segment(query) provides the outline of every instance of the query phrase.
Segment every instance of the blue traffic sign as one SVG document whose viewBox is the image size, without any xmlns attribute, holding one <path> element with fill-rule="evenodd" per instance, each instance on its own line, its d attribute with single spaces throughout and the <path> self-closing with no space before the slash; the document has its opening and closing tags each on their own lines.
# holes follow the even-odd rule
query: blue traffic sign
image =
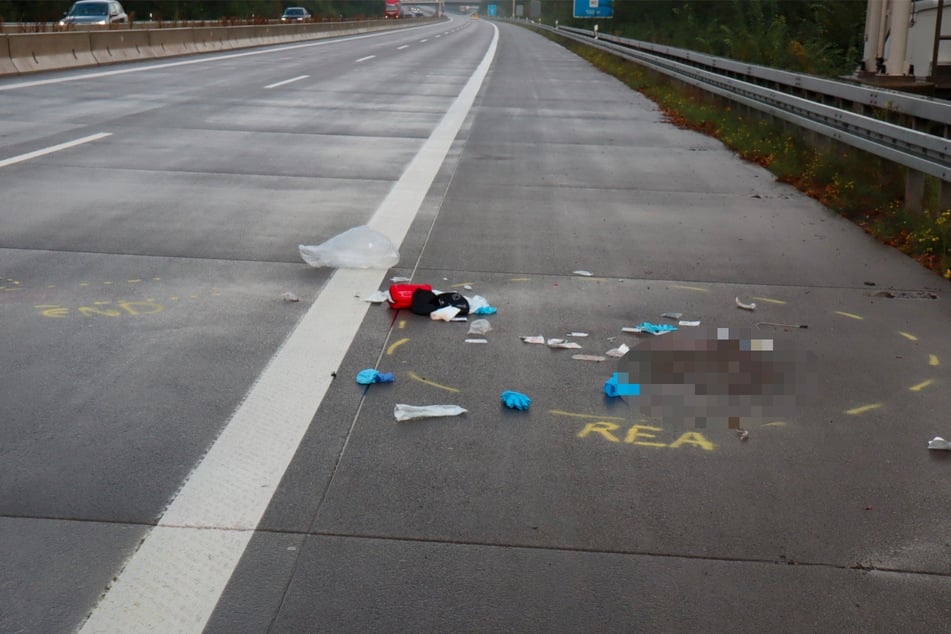
<svg viewBox="0 0 951 634">
<path fill-rule="evenodd" d="M 486 14 L 490 17 L 494 17 L 497 16 L 497 5 L 493 4 L 489 4 L 487 8 L 488 13 Z"/>
<path fill-rule="evenodd" d="M 613 4 L 614 0 L 574 0 L 574 10 L 573 15 L 577 18 L 613 18 Z"/>
</svg>

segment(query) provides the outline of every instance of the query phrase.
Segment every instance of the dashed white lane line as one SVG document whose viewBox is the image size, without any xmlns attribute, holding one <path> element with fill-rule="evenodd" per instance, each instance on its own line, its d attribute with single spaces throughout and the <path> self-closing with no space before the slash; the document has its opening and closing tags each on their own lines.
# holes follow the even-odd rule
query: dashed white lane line
<svg viewBox="0 0 951 634">
<path fill-rule="evenodd" d="M 370 305 L 353 297 L 353 288 L 379 288 L 388 271 L 339 269 L 334 272 L 307 313 L 276 354 L 218 438 L 82 626 L 80 632 L 201 632 L 239 561 L 314 416 Z M 493 24 L 494 36 L 479 66 L 368 222 L 369 226 L 401 244 L 484 81 L 497 49 L 498 30 Z"/>
<path fill-rule="evenodd" d="M 408 46 L 410 45 L 403 45 L 398 47 L 397 46 L 397 50 L 403 50 L 410 47 Z"/>
<path fill-rule="evenodd" d="M 44 148 L 31 152 L 0 160 L 0 168 L 47 155 L 60 151 L 105 138 L 113 134 L 103 132 L 80 138 L 75 140 Z"/>
<path fill-rule="evenodd" d="M 358 63 L 362 62 L 367 61 L 376 57 L 376 55 L 370 55 L 357 59 L 356 62 Z"/>
<path fill-rule="evenodd" d="M 267 89 L 275 88 L 281 86 L 282 86 L 305 79 L 309 77 L 309 75 L 301 75 L 296 77 L 274 83 L 265 86 L 264 88 Z"/>
</svg>

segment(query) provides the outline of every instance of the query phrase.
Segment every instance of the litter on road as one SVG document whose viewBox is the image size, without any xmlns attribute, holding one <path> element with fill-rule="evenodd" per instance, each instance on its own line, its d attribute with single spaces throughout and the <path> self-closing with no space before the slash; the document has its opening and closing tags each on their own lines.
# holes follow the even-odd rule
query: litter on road
<svg viewBox="0 0 951 634">
<path fill-rule="evenodd" d="M 737 307 L 745 310 L 754 311 L 756 308 L 756 304 L 753 302 L 747 302 L 741 301 L 740 297 L 736 297 L 735 300 Z"/>
<path fill-rule="evenodd" d="M 589 271 L 585 270 L 576 270 L 572 273 L 579 276 L 589 277 L 593 276 L 593 273 Z"/>
<path fill-rule="evenodd" d="M 567 337 L 576 337 L 581 338 L 590 336 L 589 335 L 589 333 L 585 332 L 571 332 L 566 334 Z"/>
<path fill-rule="evenodd" d="M 374 369 L 366 369 L 359 372 L 356 378 L 356 382 L 362 385 L 370 385 L 376 383 L 387 383 L 394 382 L 395 378 L 392 373 L 382 373 Z"/>
<path fill-rule="evenodd" d="M 928 449 L 935 450 L 947 450 L 951 451 L 951 441 L 946 440 L 939 436 L 935 436 L 928 444 Z"/>
<path fill-rule="evenodd" d="M 492 330 L 492 327 L 489 321 L 484 319 L 477 319 L 470 323 L 467 334 L 473 335 L 484 335 Z"/>
<path fill-rule="evenodd" d="M 691 327 L 697 327 L 701 324 L 701 320 L 682 320 L 678 321 L 678 326 Z"/>
<path fill-rule="evenodd" d="M 434 310 L 429 313 L 430 318 L 433 320 L 451 321 L 459 314 L 460 310 L 457 306 L 446 306 L 445 307 Z"/>
<path fill-rule="evenodd" d="M 531 400 L 527 395 L 512 391 L 506 391 L 501 394 L 501 399 L 505 406 L 511 409 L 527 410 L 531 404 Z"/>
<path fill-rule="evenodd" d="M 521 336 L 520 338 L 524 343 L 533 344 L 546 344 L 546 338 L 542 335 L 535 336 Z"/>
<path fill-rule="evenodd" d="M 580 349 L 583 347 L 581 345 L 575 342 L 570 342 L 563 339 L 552 338 L 547 340 L 547 344 L 550 348 L 569 349 Z"/>
<path fill-rule="evenodd" d="M 281 295 L 284 302 L 300 302 L 300 297 L 290 292 L 286 292 Z"/>
<path fill-rule="evenodd" d="M 385 302 L 391 300 L 388 292 L 378 290 L 363 300 L 365 301 L 376 304 Z"/>
<path fill-rule="evenodd" d="M 608 359 L 607 357 L 599 355 L 573 354 L 572 359 L 583 361 L 596 362 L 602 362 Z"/>
<path fill-rule="evenodd" d="M 464 343 L 481 344 L 486 344 L 488 343 L 487 339 L 483 338 L 466 338 Z"/>
<path fill-rule="evenodd" d="M 303 260 L 312 267 L 347 268 L 366 269 L 379 268 L 388 269 L 399 263 L 399 253 L 395 245 L 385 236 L 363 225 L 348 230 L 318 245 L 299 245 L 299 251 Z"/>
<path fill-rule="evenodd" d="M 605 354 L 608 356 L 615 358 L 621 358 L 631 350 L 628 345 L 621 343 L 618 347 L 608 350 Z"/>
<path fill-rule="evenodd" d="M 668 312 L 661 315 L 662 318 L 667 318 L 675 320 L 680 320 L 684 313 L 678 312 Z"/>
<path fill-rule="evenodd" d="M 444 404 L 418 406 L 405 404 L 396 404 L 394 408 L 394 416 L 398 422 L 426 418 L 458 416 L 467 412 L 467 410 L 458 405 Z"/>
<path fill-rule="evenodd" d="M 636 327 L 623 327 L 621 331 L 631 333 L 649 333 L 655 335 L 660 335 L 678 330 L 678 327 L 665 324 L 654 324 L 647 322 L 643 322 Z"/>
</svg>

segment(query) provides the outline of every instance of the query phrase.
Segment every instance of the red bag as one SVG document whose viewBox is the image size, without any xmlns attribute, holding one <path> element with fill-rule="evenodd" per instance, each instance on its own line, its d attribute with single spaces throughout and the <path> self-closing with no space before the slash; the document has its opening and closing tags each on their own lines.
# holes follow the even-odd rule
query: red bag
<svg viewBox="0 0 951 634">
<path fill-rule="evenodd" d="M 389 287 L 390 301 L 390 307 L 394 309 L 402 309 L 411 308 L 412 304 L 412 297 L 414 292 L 418 289 L 432 291 L 431 285 L 403 284 L 394 284 Z"/>
</svg>

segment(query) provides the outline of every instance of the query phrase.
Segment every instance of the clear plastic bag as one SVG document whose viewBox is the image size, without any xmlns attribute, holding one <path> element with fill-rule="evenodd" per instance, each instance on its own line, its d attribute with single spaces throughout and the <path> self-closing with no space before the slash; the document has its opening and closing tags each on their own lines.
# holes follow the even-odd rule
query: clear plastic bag
<svg viewBox="0 0 951 634">
<path fill-rule="evenodd" d="M 418 406 L 403 404 L 396 404 L 394 410 L 394 416 L 398 422 L 416 419 L 425 418 L 456 416 L 466 413 L 467 410 L 457 405 L 451 405 L 445 404 Z"/>
<path fill-rule="evenodd" d="M 388 269 L 399 263 L 399 252 L 395 245 L 385 236 L 365 226 L 359 226 L 348 230 L 318 245 L 299 245 L 300 254 L 303 260 L 312 267 L 371 269 L 375 268 Z"/>
<path fill-rule="evenodd" d="M 477 319 L 469 324 L 468 335 L 484 335 L 492 330 L 492 327 L 489 321 L 484 319 Z"/>
</svg>

